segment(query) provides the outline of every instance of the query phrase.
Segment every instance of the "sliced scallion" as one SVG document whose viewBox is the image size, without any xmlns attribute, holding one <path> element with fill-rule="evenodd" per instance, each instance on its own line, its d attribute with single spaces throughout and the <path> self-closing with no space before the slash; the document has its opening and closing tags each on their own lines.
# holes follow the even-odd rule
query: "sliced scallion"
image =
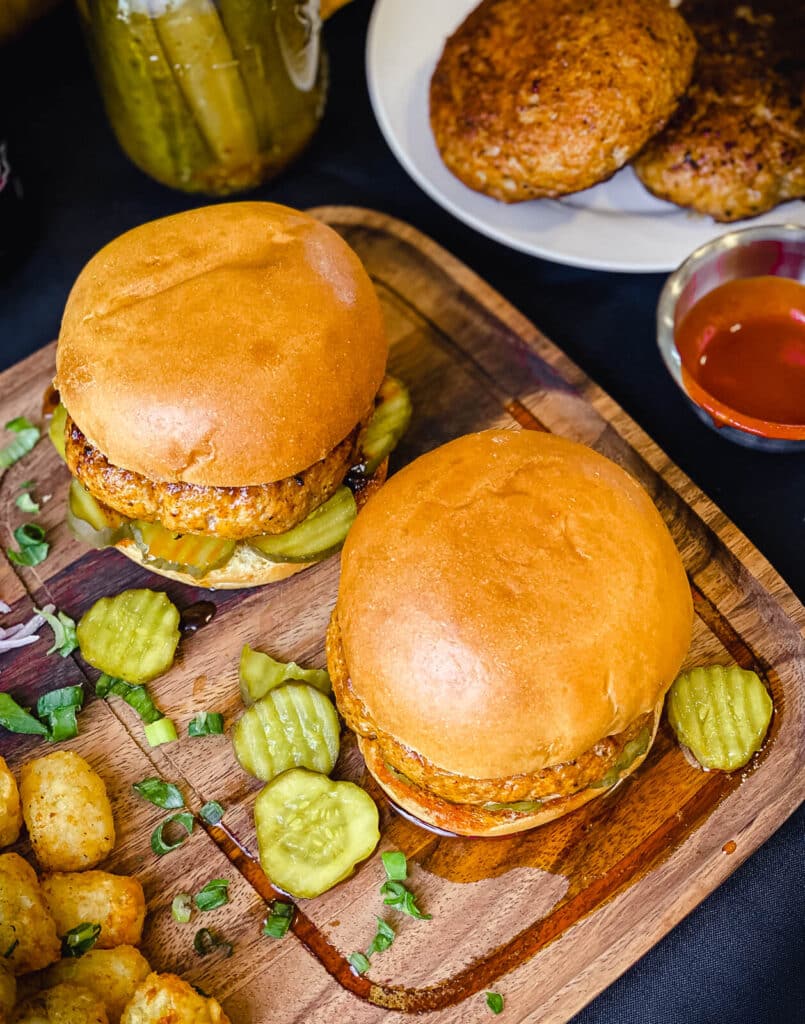
<svg viewBox="0 0 805 1024">
<path fill-rule="evenodd" d="M 101 931 L 101 925 L 97 923 L 84 922 L 71 929 L 62 937 L 62 953 L 64 957 L 80 957 L 90 950 L 96 943 Z"/>
<path fill-rule="evenodd" d="M 430 920 L 432 915 L 423 913 L 418 907 L 414 895 L 401 882 L 389 880 L 382 885 L 380 891 L 384 904 L 400 912 L 417 919 L 424 920 Z"/>
<path fill-rule="evenodd" d="M 207 823 L 211 825 L 217 825 L 222 819 L 224 815 L 224 808 L 218 801 L 209 801 L 202 806 L 199 811 L 199 816 Z"/>
<path fill-rule="evenodd" d="M 132 788 L 142 797 L 151 803 L 163 809 L 175 809 L 184 807 L 184 799 L 176 784 L 166 782 L 158 778 L 154 777 L 145 779 L 140 782 L 132 784 Z"/>
<path fill-rule="evenodd" d="M 162 712 L 156 707 L 146 687 L 142 684 L 136 685 L 128 683 L 121 679 L 110 676 L 104 673 L 99 678 L 96 684 L 96 695 L 104 698 L 112 694 L 120 697 L 136 711 L 147 725 L 163 718 Z"/>
<path fill-rule="evenodd" d="M 498 1015 L 503 1011 L 504 1005 L 504 1000 L 501 994 L 489 991 L 485 993 L 486 1004 L 493 1014 Z"/>
<path fill-rule="evenodd" d="M 224 728 L 224 722 L 223 715 L 217 712 L 200 711 L 188 725 L 188 732 L 189 736 L 194 737 L 216 734 L 223 734 Z"/>
<path fill-rule="evenodd" d="M 0 693 L 0 726 L 15 733 L 47 736 L 48 728 L 26 711 L 7 693 Z"/>
<path fill-rule="evenodd" d="M 284 937 L 288 930 L 293 919 L 294 909 L 293 905 L 279 901 L 275 901 L 272 905 L 271 909 L 263 925 L 263 934 L 270 937 L 278 939 Z"/>
<path fill-rule="evenodd" d="M 361 975 L 367 972 L 370 967 L 370 963 L 366 956 L 359 952 L 353 952 L 348 955 L 347 959 L 355 973 Z"/>
<path fill-rule="evenodd" d="M 154 830 L 151 837 L 151 849 L 157 856 L 162 856 L 180 847 L 193 832 L 194 820 L 193 815 L 189 812 L 180 812 L 169 817 Z M 187 833 L 172 843 L 165 840 L 163 833 L 164 829 L 174 824 L 179 824 Z"/>
<path fill-rule="evenodd" d="M 45 530 L 37 524 L 31 523 L 25 523 L 15 529 L 13 535 L 19 546 L 19 550 L 15 551 L 10 548 L 7 552 L 7 556 L 12 563 L 24 566 L 35 566 L 44 561 L 49 551 L 49 545 L 45 538 Z"/>
<path fill-rule="evenodd" d="M 37 702 L 37 715 L 43 719 L 57 710 L 72 707 L 80 708 L 83 704 L 84 695 L 83 688 L 77 684 L 50 691 L 41 696 Z"/>
<path fill-rule="evenodd" d="M 232 944 L 224 940 L 215 933 L 206 928 L 198 930 L 194 938 L 194 950 L 200 956 L 204 956 L 215 951 L 216 949 L 220 949 L 224 951 L 224 955 L 228 957 L 232 955 L 233 951 Z"/>
<path fill-rule="evenodd" d="M 47 651 L 47 655 L 58 652 L 63 658 L 69 656 L 78 646 L 76 635 L 76 625 L 73 619 L 60 610 L 55 614 L 39 609 L 33 609 L 37 614 L 42 616 L 53 631 L 54 637 L 54 645 Z"/>
<path fill-rule="evenodd" d="M 178 736 L 175 724 L 170 718 L 164 717 L 153 722 L 147 723 L 144 728 L 145 735 L 148 742 L 152 748 L 160 745 L 178 740 Z"/>
<path fill-rule="evenodd" d="M 405 854 L 401 851 L 387 851 L 381 854 L 381 859 L 386 875 L 387 880 L 392 881 L 405 881 L 407 877 L 407 862 Z"/>
<path fill-rule="evenodd" d="M 40 436 L 40 430 L 25 417 L 21 416 L 13 419 L 5 424 L 5 429 L 15 433 L 16 437 L 6 446 L 0 450 L 0 468 L 7 469 L 33 449 Z"/>
<path fill-rule="evenodd" d="M 78 735 L 77 708 L 73 705 L 59 708 L 52 712 L 47 719 L 49 726 L 47 738 L 51 742 L 63 742 L 73 738 Z"/>
<path fill-rule="evenodd" d="M 40 505 L 36 502 L 28 491 L 25 490 L 15 498 L 15 506 L 21 511 L 26 514 L 37 515 L 41 509 Z"/>
<path fill-rule="evenodd" d="M 230 883 L 228 879 L 212 879 L 192 898 L 197 909 L 201 911 L 207 911 L 212 910 L 224 905 L 229 902 L 228 887 Z"/>
<path fill-rule="evenodd" d="M 371 957 L 375 952 L 382 952 L 388 949 L 394 941 L 396 934 L 393 928 L 381 918 L 377 917 L 377 931 L 371 943 L 366 952 L 367 957 Z"/>
<path fill-rule="evenodd" d="M 171 910 L 173 918 L 177 923 L 189 923 L 192 913 L 192 896 L 188 893 L 180 893 L 172 900 Z"/>
</svg>

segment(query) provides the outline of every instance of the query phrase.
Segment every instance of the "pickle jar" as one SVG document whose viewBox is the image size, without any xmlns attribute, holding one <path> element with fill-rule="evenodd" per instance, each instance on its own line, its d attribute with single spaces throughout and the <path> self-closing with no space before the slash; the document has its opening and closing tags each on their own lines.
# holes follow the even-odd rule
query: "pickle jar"
<svg viewBox="0 0 805 1024">
<path fill-rule="evenodd" d="M 326 65 L 321 45 L 319 0 L 76 0 L 109 120 L 121 147 L 137 166 L 161 183 L 185 191 L 221 195 L 251 189 L 282 171 L 310 141 L 322 114 L 326 87 Z"/>
</svg>

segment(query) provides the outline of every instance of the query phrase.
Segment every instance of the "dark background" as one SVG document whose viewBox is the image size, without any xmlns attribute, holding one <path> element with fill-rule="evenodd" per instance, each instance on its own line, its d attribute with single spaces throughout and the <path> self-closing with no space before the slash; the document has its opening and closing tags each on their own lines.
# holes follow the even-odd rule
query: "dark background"
<svg viewBox="0 0 805 1024">
<path fill-rule="evenodd" d="M 613 274 L 567 268 L 511 251 L 469 230 L 429 200 L 396 164 L 375 123 L 365 85 L 363 49 L 371 2 L 358 0 L 334 16 L 325 33 L 331 60 L 331 86 L 327 113 L 311 148 L 286 176 L 252 194 L 299 207 L 340 203 L 376 208 L 412 223 L 462 259 L 519 308 L 622 405 L 698 485 L 748 535 L 802 599 L 805 595 L 805 456 L 757 454 L 724 441 L 698 421 L 664 369 L 655 345 L 654 310 L 665 276 Z M 0 281 L 0 370 L 56 337 L 67 291 L 86 260 L 109 239 L 142 222 L 205 202 L 154 184 L 124 158 L 108 127 L 72 11 L 68 7 L 48 17 L 22 39 L 0 51 L 0 137 L 7 132 L 12 161 L 23 179 L 27 209 L 26 246 Z M 574 1024 L 639 1024 L 792 1022 L 805 1019 L 805 815 L 801 810 L 759 851 L 665 939 L 576 1018 Z"/>
</svg>

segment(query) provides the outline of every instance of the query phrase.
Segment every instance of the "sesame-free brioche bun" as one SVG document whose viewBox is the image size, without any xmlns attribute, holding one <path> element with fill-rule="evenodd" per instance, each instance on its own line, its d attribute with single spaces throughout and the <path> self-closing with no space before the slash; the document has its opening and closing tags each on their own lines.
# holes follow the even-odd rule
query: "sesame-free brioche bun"
<svg viewBox="0 0 805 1024">
<path fill-rule="evenodd" d="M 650 497 L 626 471 L 587 447 L 540 432 L 494 430 L 462 437 L 416 460 L 397 474 L 369 502 L 352 529 L 342 552 L 342 575 L 327 654 L 339 706 L 361 709 L 352 716 L 366 740 L 377 740 L 395 770 L 407 770 L 387 755 L 396 749 L 444 773 L 476 780 L 503 780 L 537 773 L 580 757 L 605 738 L 616 736 L 659 707 L 688 650 L 692 625 L 692 604 L 685 571 L 673 541 Z M 395 777 L 381 771 L 371 756 L 368 765 L 388 792 L 405 789 Z M 430 821 L 427 799 L 411 813 Z M 412 804 L 411 793 L 396 792 L 404 807 Z"/>
<path fill-rule="evenodd" d="M 263 484 L 287 478 L 316 463 L 344 439 L 370 408 L 384 374 L 388 348 L 379 300 L 359 258 L 335 231 L 306 214 L 270 202 L 239 202 L 205 207 L 147 223 L 113 240 L 87 263 L 70 293 L 60 330 L 55 384 L 72 419 L 90 442 L 114 465 L 158 481 L 178 481 L 205 486 L 241 486 Z"/>
</svg>

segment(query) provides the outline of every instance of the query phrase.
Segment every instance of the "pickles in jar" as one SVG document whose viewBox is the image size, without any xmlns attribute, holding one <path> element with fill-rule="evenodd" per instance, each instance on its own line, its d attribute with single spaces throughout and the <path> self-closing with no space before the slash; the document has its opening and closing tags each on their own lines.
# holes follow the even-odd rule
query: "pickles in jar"
<svg viewBox="0 0 805 1024">
<path fill-rule="evenodd" d="M 262 789 L 255 803 L 255 821 L 261 866 L 273 884 L 288 894 L 301 898 L 313 898 L 323 893 L 350 875 L 358 863 L 370 855 L 379 841 L 379 815 L 375 803 L 365 791 L 351 782 L 333 781 L 322 775 L 299 768 L 285 772 Z"/>
<path fill-rule="evenodd" d="M 145 683 L 166 671 L 172 665 L 179 640 L 179 612 L 165 593 L 142 589 L 131 589 L 114 596 L 100 599 L 83 615 L 77 626 L 77 639 L 82 655 L 87 662 L 108 675 L 133 684 Z"/>
<path fill-rule="evenodd" d="M 326 774 L 332 771 L 338 757 L 340 742 L 340 727 L 336 710 L 332 702 L 318 690 L 305 683 L 289 682 L 271 691 L 245 711 L 233 728 L 232 740 L 236 758 L 245 771 L 265 782 L 292 768 L 301 767 Z"/>
<path fill-rule="evenodd" d="M 314 562 L 322 560 L 340 549 L 357 514 L 355 499 L 348 487 L 341 485 L 329 499 L 307 516 L 304 520 L 288 531 L 275 535 L 267 534 L 252 538 L 247 543 L 271 562 L 298 563 Z"/>
<path fill-rule="evenodd" d="M 697 762 L 708 770 L 732 771 L 744 766 L 763 743 L 773 712 L 771 697 L 757 674 L 737 667 L 712 666 L 705 668 L 697 668 L 682 674 L 674 681 L 668 695 L 667 706 L 669 721 L 679 741 L 690 750 Z"/>
</svg>

